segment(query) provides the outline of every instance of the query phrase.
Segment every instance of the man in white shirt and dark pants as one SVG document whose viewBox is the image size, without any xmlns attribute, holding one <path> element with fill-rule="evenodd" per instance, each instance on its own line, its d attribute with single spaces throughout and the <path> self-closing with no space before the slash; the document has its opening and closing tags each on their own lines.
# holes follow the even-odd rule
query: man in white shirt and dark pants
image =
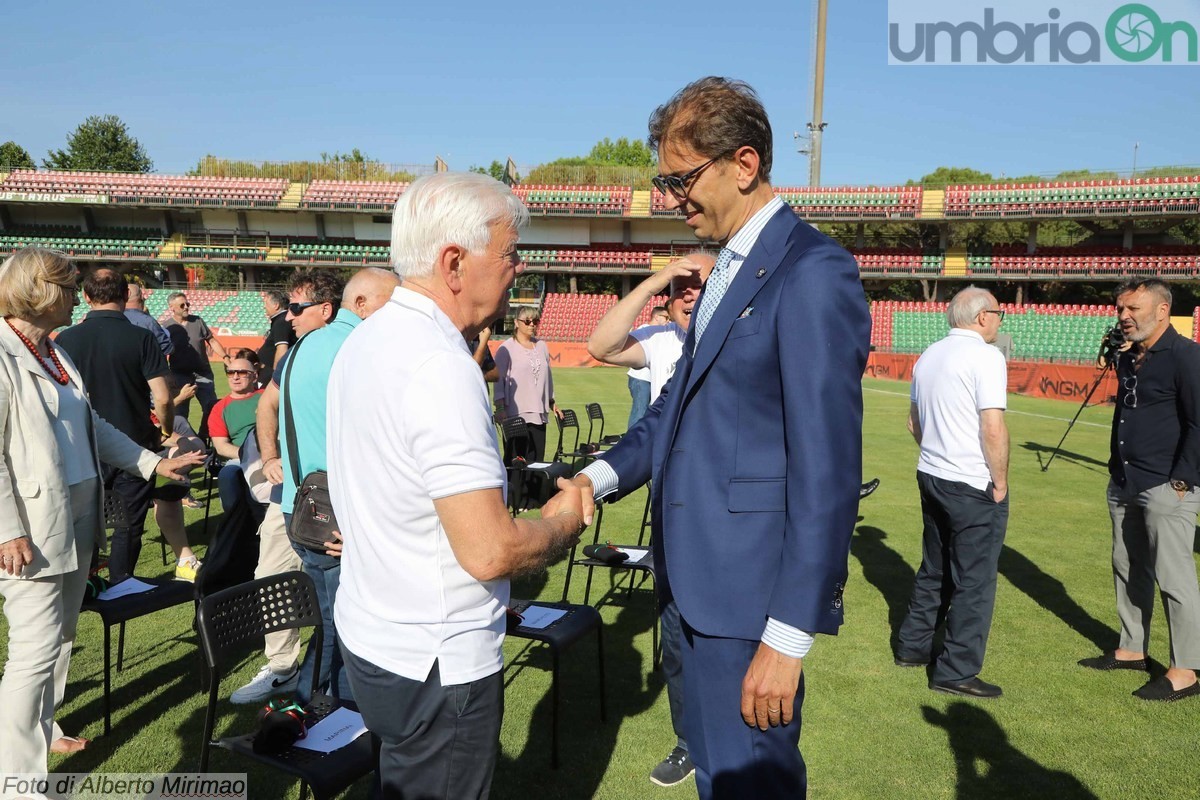
<svg viewBox="0 0 1200 800">
<path fill-rule="evenodd" d="M 937 692 L 990 699 L 1002 695 L 1001 688 L 980 679 L 995 600 L 998 563 L 1004 539 L 1009 509 L 1007 475 L 1009 439 L 1005 421 L 1007 374 L 1003 353 L 993 347 L 1004 315 L 993 295 L 970 285 L 951 299 L 947 311 L 951 332 L 924 352 L 914 366 L 908 427 L 920 447 L 918 474 L 924 524 L 922 564 L 916 576 L 907 616 L 899 631 L 895 664 L 906 667 L 923 667 L 935 658 L 929 686 Z M 944 644 L 939 654 L 931 652 L 939 609 L 946 608 Z"/>
<path fill-rule="evenodd" d="M 328 391 L 328 458 L 331 496 L 345 542 L 335 621 L 353 693 L 368 727 L 381 741 L 377 778 L 382 798 L 486 798 L 496 759 L 503 708 L 502 653 L 510 575 L 541 569 L 565 556 L 585 526 L 581 492 L 567 481 L 541 511 L 542 519 L 511 519 L 505 505 L 505 471 L 498 452 L 484 379 L 466 343 L 505 311 L 508 291 L 520 269 L 518 229 L 528 222 L 528 211 L 504 184 L 482 175 L 443 172 L 414 182 L 398 201 L 393 214 L 392 259 L 402 282 L 388 302 L 352 332 L 335 360 Z"/>
</svg>

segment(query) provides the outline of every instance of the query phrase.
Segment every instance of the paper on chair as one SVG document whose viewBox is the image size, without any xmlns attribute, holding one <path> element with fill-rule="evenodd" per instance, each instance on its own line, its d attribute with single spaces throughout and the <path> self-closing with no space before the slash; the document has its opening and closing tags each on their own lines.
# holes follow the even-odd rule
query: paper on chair
<svg viewBox="0 0 1200 800">
<path fill-rule="evenodd" d="M 305 738 L 296 741 L 294 747 L 322 753 L 329 753 L 348 745 L 367 731 L 361 714 L 343 707 L 335 710 L 310 729 Z"/>
<path fill-rule="evenodd" d="M 563 609 L 545 607 L 532 604 L 521 612 L 522 620 L 519 627 L 534 629 L 544 629 L 567 614 L 567 610 Z"/>
<path fill-rule="evenodd" d="M 544 469 L 548 468 L 552 466 L 552 464 L 548 462 L 534 462 L 526 464 L 526 469 Z"/>
<path fill-rule="evenodd" d="M 650 551 L 648 548 L 630 547 L 621 547 L 617 549 L 621 552 L 626 553 L 629 557 L 627 563 L 637 563 L 647 556 Z"/>
<path fill-rule="evenodd" d="M 146 592 L 151 590 L 157 588 L 155 585 L 149 584 L 132 577 L 131 577 L 109 588 L 97 595 L 97 599 L 101 601 L 108 601 L 118 599 L 127 596 Z"/>
</svg>

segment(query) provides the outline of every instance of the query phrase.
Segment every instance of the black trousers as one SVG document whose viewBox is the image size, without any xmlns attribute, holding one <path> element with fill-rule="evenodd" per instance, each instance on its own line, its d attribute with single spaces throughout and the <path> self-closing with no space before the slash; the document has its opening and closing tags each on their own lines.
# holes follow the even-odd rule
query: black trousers
<svg viewBox="0 0 1200 800">
<path fill-rule="evenodd" d="M 511 466 L 513 458 L 518 457 L 523 458 L 527 463 L 543 461 L 545 456 L 547 429 L 547 424 L 534 424 L 526 423 L 527 435 L 523 437 L 514 437 L 504 441 L 504 466 Z"/>
<path fill-rule="evenodd" d="M 466 800 L 488 798 L 499 747 L 499 737 L 504 705 L 502 670 L 472 683 L 442 686 L 437 661 L 424 681 L 409 680 L 359 657 L 339 642 L 352 692 L 368 729 L 379 739 L 380 748 L 372 796 L 386 800 Z"/>
<path fill-rule="evenodd" d="M 938 619 L 944 614 L 945 632 L 943 645 L 934 665 L 932 680 L 938 682 L 961 682 L 977 676 L 982 668 L 994 607 L 998 564 L 1006 529 L 1009 507 L 1007 495 L 1001 503 L 994 502 L 990 486 L 982 491 L 964 483 L 947 480 L 917 472 L 924 526 L 922 563 L 915 579 L 909 609 L 898 635 L 897 657 L 911 660 L 930 659 Z"/>
<path fill-rule="evenodd" d="M 110 538 L 109 572 L 110 580 L 114 583 L 132 575 L 139 559 L 145 522 L 151 501 L 154 479 L 146 480 L 109 465 L 102 465 L 105 489 L 120 497 L 124 504 L 129 525 L 115 528 Z"/>
</svg>

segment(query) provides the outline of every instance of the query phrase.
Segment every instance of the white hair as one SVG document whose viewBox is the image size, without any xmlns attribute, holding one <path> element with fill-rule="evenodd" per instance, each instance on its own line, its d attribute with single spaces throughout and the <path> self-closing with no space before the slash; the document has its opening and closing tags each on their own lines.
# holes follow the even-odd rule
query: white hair
<svg viewBox="0 0 1200 800">
<path fill-rule="evenodd" d="M 980 313 L 987 309 L 994 297 L 988 290 L 973 285 L 969 285 L 958 292 L 949 302 L 946 313 L 950 328 L 966 328 L 973 324 Z"/>
<path fill-rule="evenodd" d="M 393 213 L 391 247 L 392 267 L 401 278 L 423 278 L 431 275 L 439 253 L 448 245 L 457 245 L 473 253 L 483 252 L 490 243 L 492 225 L 503 221 L 518 230 L 529 223 L 529 212 L 507 185 L 481 174 L 447 172 L 426 176 L 412 183 L 397 201 Z"/>
</svg>

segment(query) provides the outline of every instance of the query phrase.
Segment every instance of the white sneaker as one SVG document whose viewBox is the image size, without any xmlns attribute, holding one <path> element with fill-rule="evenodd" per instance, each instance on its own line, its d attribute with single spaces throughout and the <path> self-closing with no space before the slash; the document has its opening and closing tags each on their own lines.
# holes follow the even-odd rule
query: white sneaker
<svg viewBox="0 0 1200 800">
<path fill-rule="evenodd" d="M 273 672 L 269 665 L 264 665 L 253 679 L 245 685 L 233 692 L 229 701 L 234 704 L 249 704 L 262 701 L 273 696 L 286 694 L 294 691 L 298 686 L 299 668 L 295 666 L 292 671 L 285 675 L 280 675 Z"/>
</svg>

